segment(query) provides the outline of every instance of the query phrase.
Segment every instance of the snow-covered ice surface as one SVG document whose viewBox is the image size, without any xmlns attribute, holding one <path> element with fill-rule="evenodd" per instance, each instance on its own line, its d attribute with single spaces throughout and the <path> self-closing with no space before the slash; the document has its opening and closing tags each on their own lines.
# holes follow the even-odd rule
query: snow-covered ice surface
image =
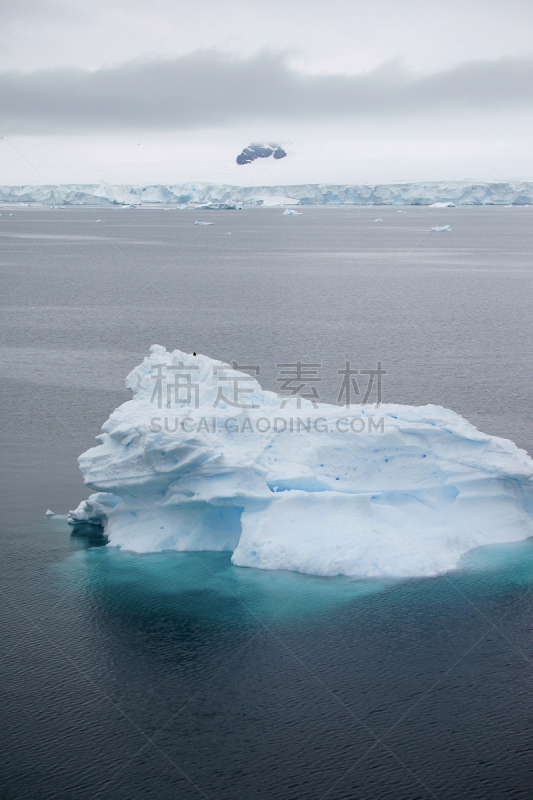
<svg viewBox="0 0 533 800">
<path fill-rule="evenodd" d="M 308 205 L 419 205 L 445 207 L 456 205 L 528 205 L 533 203 L 533 182 L 519 182 L 481 183 L 458 181 L 454 182 L 427 182 L 372 185 L 348 185 L 310 184 L 283 186 L 238 186 L 225 184 L 193 183 L 173 185 L 115 185 L 104 183 L 87 185 L 79 184 L 48 186 L 44 185 L 0 186 L 0 202 L 35 202 L 50 205 L 77 204 L 101 205 L 118 204 L 159 204 L 220 209 L 235 209 L 243 206 L 273 206 L 293 204 Z"/>
<path fill-rule="evenodd" d="M 97 492 L 71 513 L 70 522 L 103 524 L 110 545 L 140 553 L 168 550 L 231 550 L 234 565 L 271 569 L 284 569 L 325 576 L 399 576 L 434 575 L 455 568 L 464 554 L 478 546 L 524 540 L 533 534 L 533 461 L 510 441 L 485 435 L 452 411 L 436 406 L 413 407 L 396 405 L 341 407 L 300 400 L 283 398 L 262 389 L 253 377 L 205 356 L 195 356 L 154 345 L 149 355 L 126 379 L 134 398 L 117 408 L 104 425 L 96 447 L 81 455 L 79 461 L 86 483 Z M 233 406 L 233 388 L 237 387 L 239 407 Z M 176 399 L 176 380 L 182 386 Z"/>
</svg>

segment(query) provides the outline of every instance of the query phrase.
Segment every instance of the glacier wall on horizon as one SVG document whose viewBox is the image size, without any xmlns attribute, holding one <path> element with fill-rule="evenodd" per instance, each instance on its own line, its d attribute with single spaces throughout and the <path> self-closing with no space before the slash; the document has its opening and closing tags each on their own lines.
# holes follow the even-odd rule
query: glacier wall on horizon
<svg viewBox="0 0 533 800">
<path fill-rule="evenodd" d="M 521 182 L 479 183 L 462 181 L 448 182 L 441 181 L 374 185 L 353 185 L 315 184 L 242 187 L 228 184 L 191 183 L 162 185 L 136 185 L 88 184 L 0 186 L 0 203 L 41 203 L 45 205 L 95 205 L 146 204 L 187 205 L 220 208 L 236 208 L 242 206 L 283 205 L 290 202 L 305 205 L 341 206 L 346 205 L 366 206 L 381 205 L 430 205 L 437 202 L 459 205 L 533 205 L 533 182 Z"/>
</svg>

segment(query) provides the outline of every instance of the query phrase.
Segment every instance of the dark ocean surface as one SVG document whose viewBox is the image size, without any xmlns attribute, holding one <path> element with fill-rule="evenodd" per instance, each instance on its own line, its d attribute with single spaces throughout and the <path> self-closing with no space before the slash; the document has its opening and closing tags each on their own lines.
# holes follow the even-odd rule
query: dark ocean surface
<svg viewBox="0 0 533 800">
<path fill-rule="evenodd" d="M 62 515 L 88 495 L 76 463 L 113 409 L 128 398 L 123 379 L 154 343 L 262 367 L 262 385 L 275 390 L 278 362 L 321 362 L 321 399 L 335 402 L 345 360 L 360 368 L 385 368 L 383 401 L 442 405 L 457 411 L 487 433 L 508 437 L 533 453 L 532 250 L 533 208 L 354 208 L 302 208 L 303 216 L 284 216 L 281 209 L 205 212 L 154 209 L 5 207 L 0 209 L 1 339 L 1 510 L 0 800 L 107 799 L 315 800 L 530 799 L 533 787 L 533 541 L 471 551 L 457 571 L 438 578 L 398 582 L 331 579 L 232 567 L 229 553 L 169 553 L 138 556 L 103 547 L 100 540 L 73 534 L 63 518 L 44 518 L 47 507 Z M 432 233 L 429 228 L 448 224 L 452 233 Z"/>
</svg>

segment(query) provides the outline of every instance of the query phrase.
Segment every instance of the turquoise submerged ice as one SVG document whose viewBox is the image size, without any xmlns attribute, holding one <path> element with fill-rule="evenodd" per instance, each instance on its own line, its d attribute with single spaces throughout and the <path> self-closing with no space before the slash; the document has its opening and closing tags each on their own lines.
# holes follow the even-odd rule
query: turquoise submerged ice
<svg viewBox="0 0 533 800">
<path fill-rule="evenodd" d="M 302 400 L 285 400 L 261 388 L 257 380 L 218 361 L 156 346 L 126 380 L 134 398 L 117 408 L 104 425 L 97 445 L 78 459 L 86 482 L 96 493 L 71 513 L 71 523 L 90 522 L 103 525 L 110 545 L 135 552 L 231 550 L 233 564 L 264 569 L 283 569 L 324 576 L 428 576 L 454 569 L 465 553 L 482 545 L 519 541 L 533 535 L 533 461 L 510 441 L 485 435 L 452 411 L 436 406 L 413 407 L 396 405 L 339 407 Z M 236 386 L 240 407 L 232 406 Z"/>
</svg>

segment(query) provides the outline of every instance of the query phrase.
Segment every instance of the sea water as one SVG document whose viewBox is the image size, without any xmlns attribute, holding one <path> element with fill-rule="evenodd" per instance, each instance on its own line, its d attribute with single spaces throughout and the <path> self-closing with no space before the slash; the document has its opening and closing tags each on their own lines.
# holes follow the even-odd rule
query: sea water
<svg viewBox="0 0 533 800">
<path fill-rule="evenodd" d="M 212 226 L 194 226 L 195 212 L 156 209 L 18 208 L 0 217 L 3 328 L 2 529 L 1 789 L 5 798 L 357 798 L 528 798 L 531 785 L 533 542 L 486 548 L 467 554 L 459 570 L 439 578 L 404 581 L 354 581 L 232 567 L 227 553 L 164 553 L 140 556 L 114 551 L 90 530 L 73 535 L 64 519 L 43 517 L 47 507 L 64 514 L 88 494 L 77 471 L 76 456 L 91 445 L 108 413 L 127 397 L 122 380 L 153 342 L 260 367 L 263 386 L 275 390 L 281 362 L 321 363 L 321 400 L 335 402 L 345 361 L 365 370 L 384 364 L 383 400 L 415 404 L 438 403 L 459 412 L 485 432 L 506 437 L 533 453 L 531 410 L 531 208 L 378 209 L 383 222 L 375 226 L 376 209 L 304 208 L 302 216 L 284 216 L 279 208 L 203 213 Z M 433 234 L 430 228 L 449 224 L 451 233 Z"/>
</svg>

